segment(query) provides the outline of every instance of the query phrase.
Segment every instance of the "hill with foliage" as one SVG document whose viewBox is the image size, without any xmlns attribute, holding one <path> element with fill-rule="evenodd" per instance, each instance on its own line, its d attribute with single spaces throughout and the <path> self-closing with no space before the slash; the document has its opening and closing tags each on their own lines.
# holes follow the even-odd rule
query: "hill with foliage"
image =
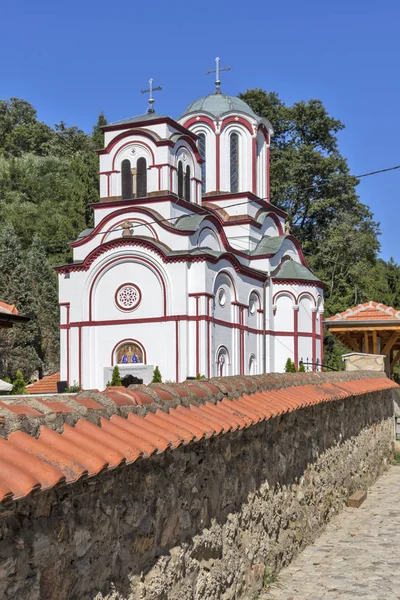
<svg viewBox="0 0 400 600">
<path fill-rule="evenodd" d="M 36 371 L 41 375 L 58 369 L 59 357 L 57 281 L 52 266 L 70 261 L 71 254 L 67 244 L 92 223 L 91 203 L 98 201 L 98 160 L 95 150 L 103 147 L 103 135 L 100 127 L 107 122 L 101 113 L 90 135 L 75 126 L 69 127 L 63 121 L 52 127 L 38 120 L 36 111 L 30 103 L 21 99 L 0 100 L 0 299 L 16 304 L 21 313 L 33 317 L 27 326 L 0 331 L 0 376 L 14 378 L 17 370 L 21 370 L 27 382 Z M 369 209 L 359 199 L 356 192 L 357 179 L 351 176 L 346 160 L 339 152 L 337 135 L 344 125 L 328 114 L 320 100 L 313 100 L 287 105 L 274 93 L 256 89 L 247 91 L 240 97 L 250 104 L 256 113 L 269 119 L 275 131 L 271 147 L 271 201 L 288 212 L 292 232 L 301 242 L 310 267 L 326 284 L 326 315 L 330 315 L 360 302 L 372 299 L 400 308 L 400 267 L 392 260 L 386 262 L 379 258 L 379 227 Z M 331 338 L 326 339 L 328 360 L 333 365 L 344 349 Z"/>
</svg>

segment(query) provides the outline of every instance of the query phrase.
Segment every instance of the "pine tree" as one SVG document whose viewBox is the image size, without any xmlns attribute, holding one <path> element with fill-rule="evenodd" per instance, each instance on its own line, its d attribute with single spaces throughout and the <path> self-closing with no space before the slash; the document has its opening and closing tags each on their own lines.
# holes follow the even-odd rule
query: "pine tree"
<svg viewBox="0 0 400 600">
<path fill-rule="evenodd" d="M 113 370 L 112 377 L 110 385 L 113 386 L 122 386 L 122 382 L 121 380 L 119 368 L 116 364 Z"/>
<path fill-rule="evenodd" d="M 298 372 L 306 372 L 305 367 L 303 361 L 300 361 L 299 366 Z"/>
<path fill-rule="evenodd" d="M 158 366 L 156 366 L 153 372 L 153 376 L 152 383 L 158 383 L 162 382 L 162 377 Z"/>
<path fill-rule="evenodd" d="M 13 382 L 13 388 L 12 392 L 14 395 L 27 394 L 25 385 L 26 386 L 21 370 L 17 370 L 16 372 L 16 376 Z"/>
<path fill-rule="evenodd" d="M 102 149 L 104 146 L 104 134 L 101 128 L 107 124 L 107 120 L 102 111 L 99 115 L 97 122 L 93 127 L 92 138 L 93 143 L 96 150 Z"/>
</svg>

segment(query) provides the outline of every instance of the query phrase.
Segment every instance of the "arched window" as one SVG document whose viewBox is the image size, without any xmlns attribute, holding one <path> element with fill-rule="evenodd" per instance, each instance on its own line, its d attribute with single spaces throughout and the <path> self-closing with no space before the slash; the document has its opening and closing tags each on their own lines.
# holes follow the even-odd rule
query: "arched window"
<svg viewBox="0 0 400 600">
<path fill-rule="evenodd" d="M 186 166 L 185 179 L 185 200 L 190 203 L 191 197 L 191 181 L 190 166 Z"/>
<path fill-rule="evenodd" d="M 147 165 L 145 157 L 140 157 L 137 161 L 137 197 L 141 198 L 147 196 Z"/>
<path fill-rule="evenodd" d="M 204 133 L 200 133 L 198 136 L 199 139 L 198 144 L 199 151 L 200 157 L 205 161 L 201 164 L 202 184 L 202 193 L 205 194 L 206 192 L 206 161 L 205 163 L 206 157 L 206 137 Z"/>
<path fill-rule="evenodd" d="M 233 193 L 237 193 L 239 190 L 239 135 L 235 132 L 230 135 L 230 191 Z"/>
<path fill-rule="evenodd" d="M 177 177 L 178 175 L 178 196 L 179 198 L 183 198 L 183 166 L 181 161 L 179 161 L 178 166 Z"/>
<path fill-rule="evenodd" d="M 121 162 L 121 179 L 122 199 L 131 199 L 133 196 L 133 181 L 130 160 L 126 159 Z"/>
</svg>

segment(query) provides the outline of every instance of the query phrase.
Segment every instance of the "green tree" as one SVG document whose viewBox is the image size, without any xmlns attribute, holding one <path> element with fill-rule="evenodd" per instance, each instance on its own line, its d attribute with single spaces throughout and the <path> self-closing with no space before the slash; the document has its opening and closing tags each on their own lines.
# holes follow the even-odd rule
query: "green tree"
<svg viewBox="0 0 400 600">
<path fill-rule="evenodd" d="M 26 394 L 26 384 L 24 380 L 22 372 L 18 370 L 17 369 L 15 378 L 13 382 L 13 388 L 12 393 L 15 395 Z"/>
<path fill-rule="evenodd" d="M 33 298 L 34 317 L 36 324 L 36 334 L 33 344 L 37 354 L 42 362 L 39 371 L 39 377 L 42 377 L 45 373 L 57 371 L 59 362 L 59 332 L 58 328 L 59 320 L 57 277 L 47 259 L 45 248 L 43 243 L 36 234 L 27 256 L 27 266 L 31 291 Z"/>
<path fill-rule="evenodd" d="M 289 357 L 286 362 L 285 367 L 285 372 L 288 373 L 296 373 L 296 367 L 294 363 L 291 359 L 290 357 Z"/>
<path fill-rule="evenodd" d="M 162 377 L 158 366 L 156 366 L 153 372 L 153 376 L 152 383 L 157 383 L 162 382 Z"/>
<path fill-rule="evenodd" d="M 26 266 L 19 241 L 12 226 L 4 226 L 0 234 L 0 281 L 1 299 L 10 304 L 15 304 L 21 314 L 32 317 L 28 324 L 15 326 L 11 329 L 0 329 L 0 373 L 13 379 L 19 368 L 27 380 L 40 368 L 42 363 L 35 349 L 35 343 L 38 333 L 37 324 L 35 318 L 35 303 L 31 288 L 29 272 Z"/>
<path fill-rule="evenodd" d="M 112 377 L 110 385 L 113 386 L 122 386 L 122 382 L 121 380 L 120 373 L 119 369 L 117 365 L 115 365 L 113 370 Z"/>
<path fill-rule="evenodd" d="M 102 149 L 104 146 L 104 134 L 102 128 L 103 126 L 107 125 L 107 120 L 102 111 L 99 115 L 96 125 L 94 125 L 92 135 L 92 139 L 95 149 Z"/>
</svg>

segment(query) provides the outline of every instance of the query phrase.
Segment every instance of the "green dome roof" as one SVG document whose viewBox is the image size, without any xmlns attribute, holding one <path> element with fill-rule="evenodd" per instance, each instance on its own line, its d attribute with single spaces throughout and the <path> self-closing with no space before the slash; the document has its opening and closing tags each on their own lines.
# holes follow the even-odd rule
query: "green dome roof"
<svg viewBox="0 0 400 600">
<path fill-rule="evenodd" d="M 214 117 L 218 117 L 231 111 L 244 113 L 260 121 L 260 118 L 256 115 L 248 104 L 239 98 L 219 93 L 214 93 L 198 99 L 191 103 L 183 113 L 182 117 L 195 112 L 206 112 Z"/>
</svg>

